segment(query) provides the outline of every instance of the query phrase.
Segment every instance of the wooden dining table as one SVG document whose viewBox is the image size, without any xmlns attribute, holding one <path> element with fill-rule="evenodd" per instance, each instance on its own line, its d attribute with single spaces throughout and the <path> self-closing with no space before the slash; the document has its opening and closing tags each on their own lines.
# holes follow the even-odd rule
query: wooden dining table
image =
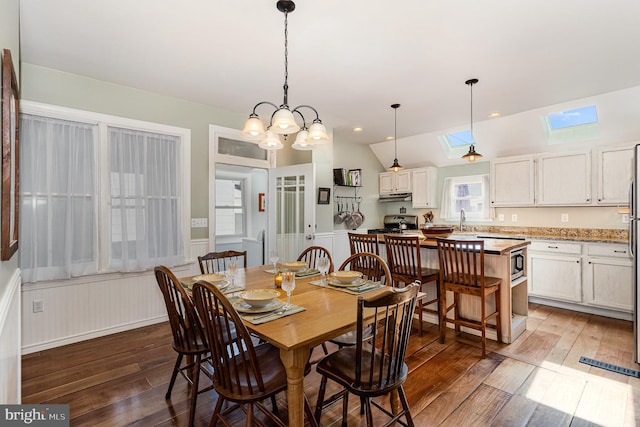
<svg viewBox="0 0 640 427">
<path fill-rule="evenodd" d="M 243 322 L 251 332 L 278 348 L 280 352 L 280 357 L 287 373 L 287 394 L 289 426 L 295 427 L 304 425 L 304 371 L 312 349 L 326 341 L 354 329 L 356 325 L 358 296 L 334 289 L 313 285 L 308 282 L 320 279 L 320 275 L 307 277 L 296 278 L 296 286 L 291 297 L 291 303 L 304 308 L 305 310 L 264 323 L 255 325 L 247 321 Z M 248 289 L 275 289 L 274 273 L 264 271 L 272 269 L 273 265 L 267 265 L 240 269 L 234 279 L 235 285 Z M 282 301 L 286 300 L 286 292 L 280 289 Z M 367 296 L 382 290 L 378 289 L 367 292 Z"/>
</svg>

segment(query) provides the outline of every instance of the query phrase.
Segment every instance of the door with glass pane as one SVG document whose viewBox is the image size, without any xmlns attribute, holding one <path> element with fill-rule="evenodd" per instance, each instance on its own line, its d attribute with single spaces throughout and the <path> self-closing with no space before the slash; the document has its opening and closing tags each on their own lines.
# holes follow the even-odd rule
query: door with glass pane
<svg viewBox="0 0 640 427">
<path fill-rule="evenodd" d="M 269 174 L 269 197 L 268 201 L 269 211 L 269 250 L 277 248 L 281 260 L 295 260 L 300 253 L 307 247 L 313 244 L 315 228 L 315 206 L 314 202 L 315 186 L 315 166 L 311 164 L 304 164 L 270 169 Z"/>
</svg>

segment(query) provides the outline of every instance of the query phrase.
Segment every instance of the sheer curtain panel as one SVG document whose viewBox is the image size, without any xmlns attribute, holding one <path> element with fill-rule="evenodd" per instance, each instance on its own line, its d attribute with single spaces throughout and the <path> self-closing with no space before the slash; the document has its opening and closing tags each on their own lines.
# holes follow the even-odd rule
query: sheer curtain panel
<svg viewBox="0 0 640 427">
<path fill-rule="evenodd" d="M 96 162 L 98 125 L 22 114 L 20 125 L 21 142 L 20 171 L 21 216 L 20 225 L 20 264 L 23 282 L 34 282 L 42 280 L 62 279 L 94 273 L 98 270 L 97 239 L 97 201 Z"/>
<path fill-rule="evenodd" d="M 112 127 L 108 127 L 110 196 L 110 268 L 119 271 L 141 271 L 149 269 L 156 265 L 174 266 L 184 262 L 184 246 L 180 225 L 182 221 L 182 185 L 183 173 L 181 169 L 181 139 L 176 136 Z"/>
</svg>

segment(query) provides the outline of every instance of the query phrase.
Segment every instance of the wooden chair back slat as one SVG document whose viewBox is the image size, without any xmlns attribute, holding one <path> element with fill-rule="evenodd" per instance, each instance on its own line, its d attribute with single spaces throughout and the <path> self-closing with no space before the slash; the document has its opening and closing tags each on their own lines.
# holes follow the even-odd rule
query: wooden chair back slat
<svg viewBox="0 0 640 427">
<path fill-rule="evenodd" d="M 384 238 L 387 255 L 387 261 L 394 281 L 394 285 L 397 286 L 399 282 L 406 283 L 410 283 L 416 280 L 422 281 L 420 249 L 418 236 L 405 236 L 385 235 Z"/>
<path fill-rule="evenodd" d="M 246 268 L 247 251 L 243 251 L 227 250 L 228 251 L 214 252 L 210 252 L 202 256 L 198 257 L 199 266 L 202 274 L 209 274 L 222 272 L 226 270 L 226 263 L 230 260 L 238 260 L 238 268 Z"/>
<path fill-rule="evenodd" d="M 348 233 L 349 242 L 350 246 L 350 251 L 351 255 L 362 252 L 366 252 L 376 254 L 374 255 L 379 255 L 379 251 L 378 234 L 370 234 Z"/>
<path fill-rule="evenodd" d="M 307 262 L 308 267 L 313 269 L 317 267 L 317 262 L 319 258 L 326 257 L 330 260 L 330 265 L 329 272 L 334 272 L 334 266 L 332 258 L 329 252 L 326 248 L 319 246 L 312 246 L 307 248 L 298 256 L 297 260 Z"/>
<path fill-rule="evenodd" d="M 361 252 L 352 255 L 345 260 L 339 268 L 339 270 L 354 270 L 362 272 L 364 279 L 383 283 L 388 286 L 392 286 L 392 282 L 391 273 L 387 264 L 380 256 L 373 253 Z"/>
</svg>

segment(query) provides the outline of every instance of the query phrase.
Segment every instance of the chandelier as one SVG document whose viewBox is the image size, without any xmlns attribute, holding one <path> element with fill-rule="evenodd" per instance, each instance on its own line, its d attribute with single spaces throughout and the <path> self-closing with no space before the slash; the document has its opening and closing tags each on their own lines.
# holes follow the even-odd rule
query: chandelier
<svg viewBox="0 0 640 427">
<path fill-rule="evenodd" d="M 469 79 L 464 83 L 470 86 L 470 90 L 471 94 L 470 99 L 470 121 L 471 123 L 470 128 L 472 142 L 467 153 L 461 157 L 464 159 L 466 159 L 470 162 L 475 162 L 476 159 L 482 157 L 482 155 L 476 152 L 474 145 L 475 140 L 473 136 L 473 85 L 478 83 L 478 79 Z"/>
<path fill-rule="evenodd" d="M 316 109 L 308 105 L 300 105 L 292 109 L 288 106 L 288 13 L 295 11 L 295 2 L 287 0 L 278 0 L 277 9 L 284 13 L 284 92 L 283 103 L 279 106 L 272 102 L 262 101 L 255 105 L 251 114 L 245 123 L 241 135 L 249 140 L 258 141 L 261 148 L 271 150 L 284 148 L 279 136 L 283 134 L 286 141 L 288 135 L 298 132 L 292 148 L 300 150 L 312 150 L 316 145 L 329 142 L 329 137 Z M 269 105 L 275 109 L 270 118 L 266 131 L 264 125 L 256 111 L 261 105 Z M 309 109 L 315 113 L 315 117 L 309 126 L 300 109 Z M 297 123 L 294 115 L 298 115 L 302 122 L 302 127 Z"/>
</svg>

